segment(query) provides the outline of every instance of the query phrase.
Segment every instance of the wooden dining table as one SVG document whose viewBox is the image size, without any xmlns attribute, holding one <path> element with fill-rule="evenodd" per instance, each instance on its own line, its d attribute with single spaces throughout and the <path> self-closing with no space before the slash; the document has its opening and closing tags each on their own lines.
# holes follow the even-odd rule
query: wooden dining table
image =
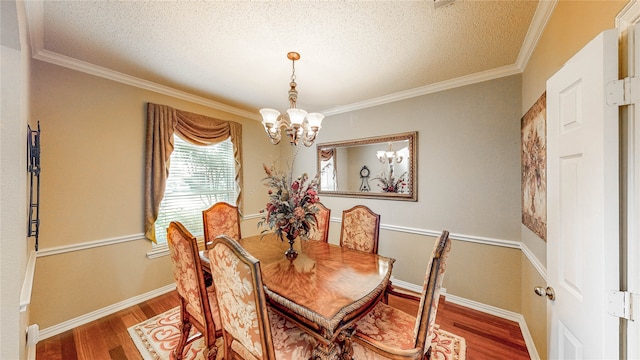
<svg viewBox="0 0 640 360">
<path fill-rule="evenodd" d="M 327 359 L 352 359 L 351 337 L 354 323 L 381 301 L 390 278 L 395 259 L 350 249 L 318 241 L 296 240 L 293 246 L 298 253 L 297 259 L 288 260 L 283 253 L 289 248 L 289 244 L 273 233 L 240 239 L 239 242 L 246 250 L 260 261 L 265 292 L 270 307 L 297 324 L 317 339 L 318 345 L 314 350 L 314 358 Z M 201 252 L 203 270 L 210 273 L 210 265 L 205 252 Z"/>
</svg>

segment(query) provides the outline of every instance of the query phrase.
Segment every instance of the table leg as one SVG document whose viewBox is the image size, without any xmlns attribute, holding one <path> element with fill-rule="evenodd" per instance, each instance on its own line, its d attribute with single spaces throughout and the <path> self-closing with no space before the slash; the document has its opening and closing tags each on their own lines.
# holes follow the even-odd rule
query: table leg
<svg viewBox="0 0 640 360">
<path fill-rule="evenodd" d="M 319 343 L 314 349 L 312 355 L 312 359 L 317 360 L 317 359 L 324 360 L 332 360 L 340 358 L 338 352 L 340 350 L 338 346 L 334 343 L 324 344 L 326 343 Z"/>
<path fill-rule="evenodd" d="M 352 336 L 355 332 L 355 329 L 345 329 L 339 334 L 337 339 L 341 344 L 341 351 L 339 357 L 340 360 L 353 360 L 353 355 Z"/>
</svg>

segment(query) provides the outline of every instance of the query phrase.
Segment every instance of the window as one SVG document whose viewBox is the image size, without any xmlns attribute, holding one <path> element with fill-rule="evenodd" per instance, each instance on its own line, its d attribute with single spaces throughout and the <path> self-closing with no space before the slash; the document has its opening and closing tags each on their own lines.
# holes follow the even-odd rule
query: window
<svg viewBox="0 0 640 360">
<path fill-rule="evenodd" d="M 174 134 L 174 149 L 170 158 L 169 175 L 167 179 L 164 196 L 160 204 L 159 214 L 155 224 L 156 240 L 158 245 L 166 245 L 166 229 L 171 221 L 179 221 L 195 236 L 203 236 L 203 228 L 202 211 L 208 208 L 217 202 L 223 201 L 235 205 L 238 193 L 235 177 L 235 163 L 232 144 L 230 138 L 222 142 L 208 146 L 199 146 L 188 143 Z"/>
<path fill-rule="evenodd" d="M 334 163 L 334 156 L 331 156 L 329 159 L 321 161 L 321 178 L 322 190 L 331 191 L 337 191 L 336 177 L 335 179 L 336 173 Z"/>
</svg>

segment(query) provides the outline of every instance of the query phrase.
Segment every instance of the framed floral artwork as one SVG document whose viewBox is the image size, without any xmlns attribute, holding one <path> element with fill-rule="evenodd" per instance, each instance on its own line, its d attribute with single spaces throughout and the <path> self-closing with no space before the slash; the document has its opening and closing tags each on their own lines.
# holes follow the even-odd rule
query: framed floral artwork
<svg viewBox="0 0 640 360">
<path fill-rule="evenodd" d="M 546 91 L 540 97 L 521 119 L 521 170 L 522 214 L 522 223 L 546 242 L 547 222 L 546 183 Z"/>
</svg>

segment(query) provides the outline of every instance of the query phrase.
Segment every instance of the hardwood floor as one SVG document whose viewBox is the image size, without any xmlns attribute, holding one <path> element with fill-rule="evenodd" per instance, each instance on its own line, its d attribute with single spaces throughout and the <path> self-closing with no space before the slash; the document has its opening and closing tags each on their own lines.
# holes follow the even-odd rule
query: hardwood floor
<svg viewBox="0 0 640 360">
<path fill-rule="evenodd" d="M 459 305 L 444 301 L 444 297 L 441 298 L 436 316 L 436 322 L 442 329 L 465 338 L 467 347 L 466 360 L 504 359 L 515 360 L 530 359 L 523 336 L 517 323 L 464 307 Z M 418 303 L 400 298 L 389 297 L 389 304 L 406 312 L 413 315 L 417 314 Z"/>
<path fill-rule="evenodd" d="M 177 293 L 173 291 L 77 328 L 41 341 L 37 345 L 37 360 L 125 360 L 142 359 L 128 334 L 127 328 L 179 305 Z M 517 323 L 489 315 L 454 304 L 440 300 L 436 321 L 442 329 L 466 338 L 467 348 L 467 360 L 502 359 L 516 360 L 521 359 L 529 359 L 525 343 Z M 411 314 L 415 314 L 419 305 L 415 302 L 390 296 L 389 303 Z"/>
</svg>

